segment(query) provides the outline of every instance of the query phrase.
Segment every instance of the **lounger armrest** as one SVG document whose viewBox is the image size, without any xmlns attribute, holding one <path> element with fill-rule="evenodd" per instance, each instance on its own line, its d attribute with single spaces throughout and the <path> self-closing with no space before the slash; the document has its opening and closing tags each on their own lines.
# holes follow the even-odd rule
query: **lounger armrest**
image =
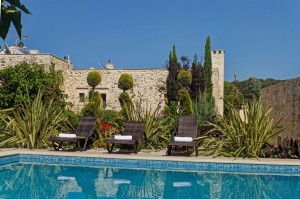
<svg viewBox="0 0 300 199">
<path fill-rule="evenodd" d="M 175 136 L 177 135 L 177 131 L 175 129 L 173 132 L 172 130 L 171 139 L 173 141 Z"/>
</svg>

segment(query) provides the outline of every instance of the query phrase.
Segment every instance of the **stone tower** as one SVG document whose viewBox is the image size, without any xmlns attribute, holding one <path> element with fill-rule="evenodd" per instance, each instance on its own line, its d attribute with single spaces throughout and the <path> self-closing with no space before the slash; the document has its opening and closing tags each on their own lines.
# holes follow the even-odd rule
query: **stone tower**
<svg viewBox="0 0 300 199">
<path fill-rule="evenodd" d="M 224 100 L 224 57 L 225 51 L 223 50 L 213 50 L 211 51 L 212 63 L 212 75 L 213 91 L 213 95 L 215 98 L 215 102 L 217 109 L 218 113 L 223 116 L 224 103 L 223 98 Z"/>
</svg>

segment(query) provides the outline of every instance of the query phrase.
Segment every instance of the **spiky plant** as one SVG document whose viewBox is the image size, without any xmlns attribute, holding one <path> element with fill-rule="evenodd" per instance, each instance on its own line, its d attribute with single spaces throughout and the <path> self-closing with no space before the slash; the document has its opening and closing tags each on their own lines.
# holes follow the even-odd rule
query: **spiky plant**
<svg viewBox="0 0 300 199">
<path fill-rule="evenodd" d="M 144 145 L 147 149 L 154 150 L 166 149 L 166 143 L 171 140 L 170 139 L 170 133 L 173 128 L 175 124 L 175 119 L 174 119 L 170 117 L 162 116 L 160 115 L 161 111 L 161 105 L 162 101 L 158 103 L 157 107 L 154 110 L 149 106 L 147 104 L 145 109 L 142 108 L 142 99 L 140 99 L 140 100 L 134 103 L 133 104 L 131 108 L 129 110 L 125 105 L 126 114 L 126 118 L 128 118 L 128 120 L 137 121 L 144 121 L 145 123 Z"/>
<path fill-rule="evenodd" d="M 285 129 L 285 127 L 281 127 L 281 120 L 277 121 L 272 120 L 269 115 L 272 109 L 262 104 L 261 99 L 253 101 L 247 104 L 244 113 L 244 119 L 241 118 L 239 112 L 234 107 L 230 108 L 228 114 L 227 118 L 219 118 L 221 123 L 217 124 L 209 123 L 213 128 L 208 132 L 208 134 L 214 131 L 222 132 L 220 133 L 224 135 L 222 139 L 208 136 L 204 137 L 203 143 L 204 155 L 221 156 L 251 158 L 258 158 L 261 154 L 261 150 L 264 144 L 269 142 L 273 140 L 277 135 Z"/>
<path fill-rule="evenodd" d="M 64 115 L 62 110 L 52 105 L 52 101 L 46 104 L 42 100 L 42 93 L 39 91 L 36 97 L 32 102 L 28 96 L 28 100 L 18 107 L 12 110 L 10 114 L 5 118 L 7 123 L 6 139 L 0 142 L 0 146 L 7 144 L 11 145 L 11 144 L 30 149 L 35 149 L 49 146 L 48 145 L 48 140 L 50 136 L 57 135 L 59 130 L 62 130 L 67 122 L 67 117 Z"/>
</svg>

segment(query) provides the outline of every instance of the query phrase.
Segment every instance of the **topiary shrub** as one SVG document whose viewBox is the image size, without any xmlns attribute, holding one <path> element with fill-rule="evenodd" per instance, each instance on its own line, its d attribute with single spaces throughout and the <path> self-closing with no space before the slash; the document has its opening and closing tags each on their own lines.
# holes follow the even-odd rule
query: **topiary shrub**
<svg viewBox="0 0 300 199">
<path fill-rule="evenodd" d="M 96 91 L 92 93 L 90 101 L 92 101 L 96 103 L 97 103 L 98 106 L 101 106 L 102 102 L 101 94 L 97 91 Z"/>
<path fill-rule="evenodd" d="M 96 116 L 99 111 L 100 107 L 101 109 L 102 101 L 101 94 L 97 91 L 93 91 L 95 92 L 89 93 L 91 94 L 90 101 L 84 107 L 81 112 L 82 112 L 82 115 L 87 116 Z"/>
<path fill-rule="evenodd" d="M 124 92 L 119 95 L 119 100 L 121 107 L 121 109 L 120 114 L 126 118 L 127 120 L 127 111 L 129 111 L 131 107 L 131 102 L 132 104 L 130 96 L 129 97 L 128 93 Z"/>
<path fill-rule="evenodd" d="M 130 89 L 133 88 L 133 79 L 131 75 L 126 73 L 125 73 L 121 75 L 118 81 L 118 88 L 123 90 L 124 93 L 125 91 Z"/>
<path fill-rule="evenodd" d="M 81 114 L 84 116 L 96 116 L 98 112 L 99 106 L 96 102 L 90 101 L 89 103 L 85 105 L 83 109 L 81 110 Z"/>
<path fill-rule="evenodd" d="M 101 80 L 102 80 L 101 75 L 100 73 L 96 71 L 93 71 L 89 73 L 87 77 L 87 81 L 88 85 L 92 87 L 94 91 L 94 89 L 95 87 L 100 84 Z"/>
<path fill-rule="evenodd" d="M 186 70 L 181 70 L 178 75 L 177 82 L 178 80 L 178 84 L 180 88 L 187 88 L 192 82 L 192 76 L 190 71 Z"/>
<path fill-rule="evenodd" d="M 192 113 L 192 101 L 189 94 L 187 90 L 183 89 L 178 91 L 180 106 L 181 112 L 180 110 L 180 115 L 191 115 Z"/>
</svg>

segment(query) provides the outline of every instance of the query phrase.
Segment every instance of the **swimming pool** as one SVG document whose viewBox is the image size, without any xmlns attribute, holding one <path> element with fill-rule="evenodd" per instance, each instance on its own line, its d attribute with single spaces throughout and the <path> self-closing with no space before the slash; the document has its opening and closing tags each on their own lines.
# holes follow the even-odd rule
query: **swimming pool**
<svg viewBox="0 0 300 199">
<path fill-rule="evenodd" d="M 35 155 L 27 154 L 19 154 L 0 158 L 0 198 L 119 198 L 229 198 L 297 198 L 300 194 L 300 183 L 299 166 L 257 165 L 225 164 L 166 161 L 133 160 L 106 158 L 97 158 Z M 259 169 L 266 174 L 258 174 L 256 169 Z M 89 165 L 83 167 L 78 165 Z"/>
</svg>

